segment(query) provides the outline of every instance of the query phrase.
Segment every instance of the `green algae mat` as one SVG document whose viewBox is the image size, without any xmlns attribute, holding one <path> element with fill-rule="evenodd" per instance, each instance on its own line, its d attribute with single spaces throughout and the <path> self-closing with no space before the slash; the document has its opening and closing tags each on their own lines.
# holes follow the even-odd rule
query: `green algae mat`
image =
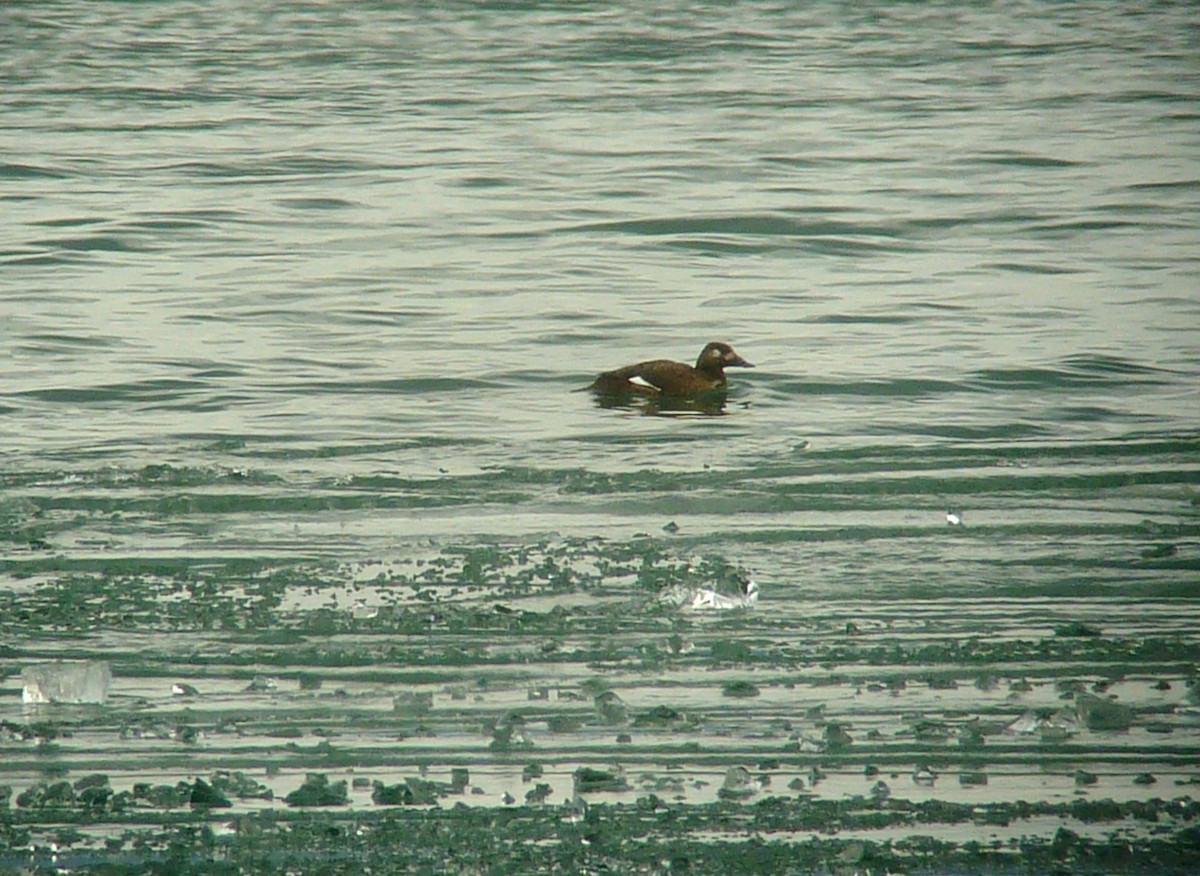
<svg viewBox="0 0 1200 876">
<path fill-rule="evenodd" d="M 1189 603 L 1171 598 L 1019 598 L 786 599 L 767 585 L 758 600 L 724 612 L 694 609 L 687 596 L 709 586 L 736 594 L 751 573 L 719 555 L 684 555 L 670 536 L 627 541 L 555 539 L 517 545 L 479 540 L 444 547 L 428 542 L 352 564 L 226 562 L 105 570 L 26 566 L 3 596 L 0 699 L 0 872 L 596 873 L 941 873 L 1070 872 L 1191 873 L 1200 867 L 1200 705 L 1195 684 L 1198 630 Z"/>
</svg>

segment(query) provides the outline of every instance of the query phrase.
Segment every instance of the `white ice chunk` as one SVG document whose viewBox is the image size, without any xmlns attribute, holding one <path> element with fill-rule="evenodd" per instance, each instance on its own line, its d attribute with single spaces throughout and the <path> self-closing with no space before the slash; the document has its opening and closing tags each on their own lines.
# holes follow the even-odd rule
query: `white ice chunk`
<svg viewBox="0 0 1200 876">
<path fill-rule="evenodd" d="M 105 661 L 86 662 L 57 662 L 26 666 L 22 672 L 22 701 L 27 704 L 64 703 L 102 703 L 106 701 L 112 677 L 110 664 Z"/>
<path fill-rule="evenodd" d="M 706 588 L 696 590 L 688 606 L 693 609 L 703 609 L 723 610 L 752 607 L 758 602 L 759 590 L 757 583 L 752 580 L 748 580 L 744 584 L 743 592 L 734 594 L 721 593 L 715 590 Z"/>
</svg>

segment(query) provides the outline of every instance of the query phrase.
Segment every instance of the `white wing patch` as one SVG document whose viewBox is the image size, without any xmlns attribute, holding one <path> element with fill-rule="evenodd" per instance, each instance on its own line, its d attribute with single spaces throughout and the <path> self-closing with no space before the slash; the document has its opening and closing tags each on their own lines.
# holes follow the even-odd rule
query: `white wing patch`
<svg viewBox="0 0 1200 876">
<path fill-rule="evenodd" d="M 661 390 L 656 386 L 643 378 L 639 375 L 635 375 L 629 378 L 629 383 L 641 387 L 657 392 Z"/>
</svg>

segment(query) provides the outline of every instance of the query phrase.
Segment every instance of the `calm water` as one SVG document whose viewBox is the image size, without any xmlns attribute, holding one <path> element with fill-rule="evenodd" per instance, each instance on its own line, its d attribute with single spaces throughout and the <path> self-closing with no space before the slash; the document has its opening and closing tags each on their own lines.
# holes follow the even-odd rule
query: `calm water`
<svg viewBox="0 0 1200 876">
<path fill-rule="evenodd" d="M 1178 765 L 1200 754 L 1200 722 L 1184 688 L 1200 657 L 1200 30 L 1190 4 L 667 4 L 401 5 L 59 2 L 0 7 L 0 582 L 0 718 L 22 723 L 20 668 L 59 656 L 113 661 L 112 699 L 99 712 L 38 714 L 77 729 L 52 755 L 0 739 L 0 785 L 106 770 L 115 789 L 241 767 L 286 794 L 312 767 L 313 730 L 337 726 L 347 769 L 472 766 L 483 806 L 527 788 L 488 744 L 513 708 L 546 732 L 530 736 L 562 803 L 577 765 L 616 759 L 717 775 L 685 800 L 710 799 L 727 765 L 793 753 L 780 770 L 808 771 L 801 719 L 820 700 L 859 740 L 831 797 L 863 792 L 862 764 L 888 750 L 912 766 L 900 715 L 1013 717 L 1058 708 L 1063 677 L 1106 682 L 1138 715 L 1133 731 L 1102 744 L 1082 728 L 1059 788 L 1022 785 L 1032 748 L 1006 740 L 990 790 L 944 788 L 946 799 L 1070 799 L 1078 763 L 1103 776 L 1099 797 L 1172 796 L 1127 780 L 1144 768 L 1187 781 Z M 732 373 L 727 404 L 709 413 L 601 407 L 576 390 L 601 370 L 645 358 L 693 359 L 707 340 L 728 340 L 759 367 Z M 708 621 L 657 604 L 662 587 L 726 584 L 741 569 L 763 587 L 758 608 Z M 592 711 L 600 690 L 618 691 L 632 712 L 665 701 L 704 720 L 615 743 L 622 722 Z M 952 696 L 929 675 L 968 682 L 983 670 L 1002 684 Z M 432 719 L 394 697 L 432 693 Z M 753 679 L 760 697 L 722 697 L 736 680 Z M 200 691 L 186 706 L 169 695 L 178 680 Z M 424 717 L 432 736 L 415 743 L 405 722 Z M 243 691 L 259 673 L 279 680 L 275 691 Z M 909 684 L 866 702 L 871 681 Z M 1024 701 L 1004 685 L 1025 676 L 1035 686 Z M 661 755 L 662 736 L 686 746 L 674 761 Z M 554 723 L 580 703 L 579 727 Z M 1074 621 L 1099 637 L 1060 635 Z"/>
</svg>

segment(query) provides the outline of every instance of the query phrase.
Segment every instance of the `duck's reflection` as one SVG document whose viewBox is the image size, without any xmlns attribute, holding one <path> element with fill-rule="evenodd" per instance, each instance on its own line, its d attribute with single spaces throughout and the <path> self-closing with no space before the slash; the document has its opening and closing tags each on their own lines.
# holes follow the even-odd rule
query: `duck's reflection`
<svg viewBox="0 0 1200 876">
<path fill-rule="evenodd" d="M 671 416 L 693 414 L 708 416 L 721 416 L 726 414 L 727 396 L 725 392 L 715 392 L 692 397 L 650 396 L 633 393 L 594 394 L 595 405 L 601 408 L 634 411 L 648 416 L 661 415 Z"/>
</svg>

